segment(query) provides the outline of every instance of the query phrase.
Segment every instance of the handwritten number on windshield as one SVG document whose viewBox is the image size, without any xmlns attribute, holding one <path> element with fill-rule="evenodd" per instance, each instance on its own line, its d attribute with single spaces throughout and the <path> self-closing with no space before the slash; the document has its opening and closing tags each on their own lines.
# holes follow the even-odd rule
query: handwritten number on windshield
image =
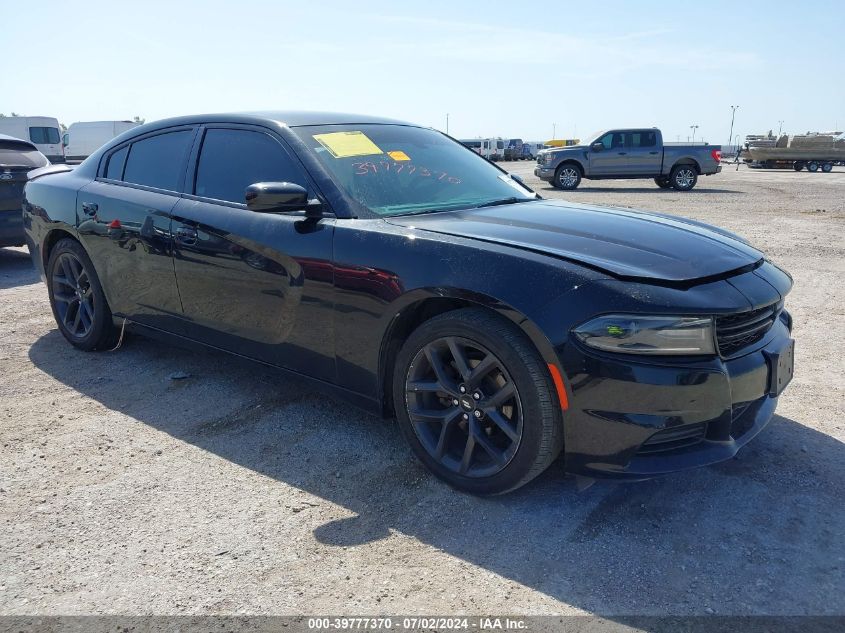
<svg viewBox="0 0 845 633">
<path fill-rule="evenodd" d="M 355 169 L 354 175 L 359 176 L 374 174 L 392 172 L 398 174 L 415 175 L 418 177 L 432 177 L 439 181 L 447 182 L 453 184 L 461 184 L 461 178 L 449 175 L 446 171 L 431 170 L 426 167 L 418 167 L 412 164 L 398 163 L 394 163 L 386 161 L 382 161 L 378 163 L 372 162 L 357 162 L 352 164 Z"/>
</svg>

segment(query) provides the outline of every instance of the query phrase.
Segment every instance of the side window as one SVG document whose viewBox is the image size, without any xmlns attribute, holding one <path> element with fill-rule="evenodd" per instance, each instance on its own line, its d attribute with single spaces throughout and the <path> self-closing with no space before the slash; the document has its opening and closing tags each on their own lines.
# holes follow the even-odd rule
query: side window
<svg viewBox="0 0 845 633">
<path fill-rule="evenodd" d="M 105 178 L 116 180 L 122 180 L 124 168 L 129 149 L 128 145 L 123 148 L 111 154 L 109 158 L 105 174 Z"/>
<path fill-rule="evenodd" d="M 656 144 L 656 133 L 652 131 L 641 131 L 628 134 L 628 146 L 632 148 L 641 148 L 654 147 Z"/>
<path fill-rule="evenodd" d="M 205 134 L 198 163 L 194 191 L 195 195 L 243 204 L 245 200 L 245 190 L 249 185 L 259 182 L 291 182 L 307 187 L 307 181 L 302 169 L 277 141 L 267 134 L 248 130 L 220 129 L 208 129 Z"/>
<path fill-rule="evenodd" d="M 603 144 L 605 150 L 620 148 L 624 147 L 624 137 L 622 133 L 618 132 L 608 132 L 598 140 Z"/>
<path fill-rule="evenodd" d="M 147 138 L 132 144 L 125 166 L 123 181 L 173 191 L 178 191 L 181 178 L 184 171 L 185 159 L 190 147 L 194 131 L 184 129 L 183 131 L 171 132 Z"/>
</svg>

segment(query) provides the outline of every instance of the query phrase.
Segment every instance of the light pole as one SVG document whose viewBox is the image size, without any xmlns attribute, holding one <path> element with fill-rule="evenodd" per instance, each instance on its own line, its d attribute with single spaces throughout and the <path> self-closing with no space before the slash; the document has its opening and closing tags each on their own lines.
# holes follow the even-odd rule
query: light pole
<svg viewBox="0 0 845 633">
<path fill-rule="evenodd" d="M 446 133 L 448 136 L 449 132 L 449 114 L 447 111 L 446 116 Z"/>
<path fill-rule="evenodd" d="M 728 145 L 730 145 L 731 138 L 733 137 L 733 131 L 735 115 L 735 111 L 740 107 L 737 105 L 731 105 L 732 113 L 731 123 L 730 127 L 729 140 Z"/>
<path fill-rule="evenodd" d="M 692 138 L 691 142 L 694 143 L 694 139 L 695 131 L 699 126 L 700 125 L 691 125 L 690 128 L 692 131 Z"/>
<path fill-rule="evenodd" d="M 556 137 L 556 123 L 553 123 L 553 130 L 552 139 L 553 141 Z"/>
<path fill-rule="evenodd" d="M 779 130 L 778 137 L 780 137 L 782 129 L 782 126 L 784 122 L 783 120 L 779 120 Z"/>
</svg>

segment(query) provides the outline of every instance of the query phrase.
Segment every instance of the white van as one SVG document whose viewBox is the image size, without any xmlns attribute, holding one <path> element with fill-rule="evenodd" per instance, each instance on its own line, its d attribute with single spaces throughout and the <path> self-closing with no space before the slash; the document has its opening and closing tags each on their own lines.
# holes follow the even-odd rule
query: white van
<svg viewBox="0 0 845 633">
<path fill-rule="evenodd" d="M 505 141 L 500 138 L 479 138 L 477 139 L 466 139 L 460 140 L 460 142 L 487 159 L 494 161 L 502 160 L 504 156 Z"/>
<path fill-rule="evenodd" d="M 35 116 L 12 116 L 0 118 L 0 133 L 20 139 L 32 142 L 41 153 L 45 155 L 51 163 L 65 163 L 65 157 L 61 137 L 60 127 L 56 118 Z"/>
<path fill-rule="evenodd" d="M 104 144 L 126 131 L 141 124 L 136 122 L 125 120 L 123 121 L 106 121 L 76 122 L 72 123 L 63 137 L 66 158 L 69 163 L 77 163 L 82 161 Z"/>
</svg>

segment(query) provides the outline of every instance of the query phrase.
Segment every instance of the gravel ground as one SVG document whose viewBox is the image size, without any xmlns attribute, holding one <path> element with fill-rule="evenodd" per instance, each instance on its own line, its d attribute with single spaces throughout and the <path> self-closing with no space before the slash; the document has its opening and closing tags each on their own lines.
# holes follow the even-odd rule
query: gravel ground
<svg viewBox="0 0 845 633">
<path fill-rule="evenodd" d="M 715 223 L 746 236 L 794 275 L 796 286 L 787 303 L 794 316 L 798 371 L 770 426 L 729 463 L 638 484 L 599 483 L 581 493 L 558 463 L 526 488 L 501 498 L 479 499 L 455 493 L 426 474 L 406 448 L 394 424 L 357 411 L 278 374 L 222 356 L 184 351 L 132 336 L 118 352 L 87 354 L 73 350 L 56 331 L 43 287 L 23 249 L 0 249 L 0 614 L 152 614 L 264 613 L 281 614 L 548 614 L 845 614 L 845 542 L 843 349 L 839 319 L 845 315 L 845 171 L 823 174 L 725 169 L 690 193 L 659 190 L 651 181 L 584 182 L 578 191 L 561 194 L 532 177 L 533 163 L 508 164 L 547 197 L 661 210 Z M 173 381 L 174 371 L 190 375 Z"/>
</svg>

